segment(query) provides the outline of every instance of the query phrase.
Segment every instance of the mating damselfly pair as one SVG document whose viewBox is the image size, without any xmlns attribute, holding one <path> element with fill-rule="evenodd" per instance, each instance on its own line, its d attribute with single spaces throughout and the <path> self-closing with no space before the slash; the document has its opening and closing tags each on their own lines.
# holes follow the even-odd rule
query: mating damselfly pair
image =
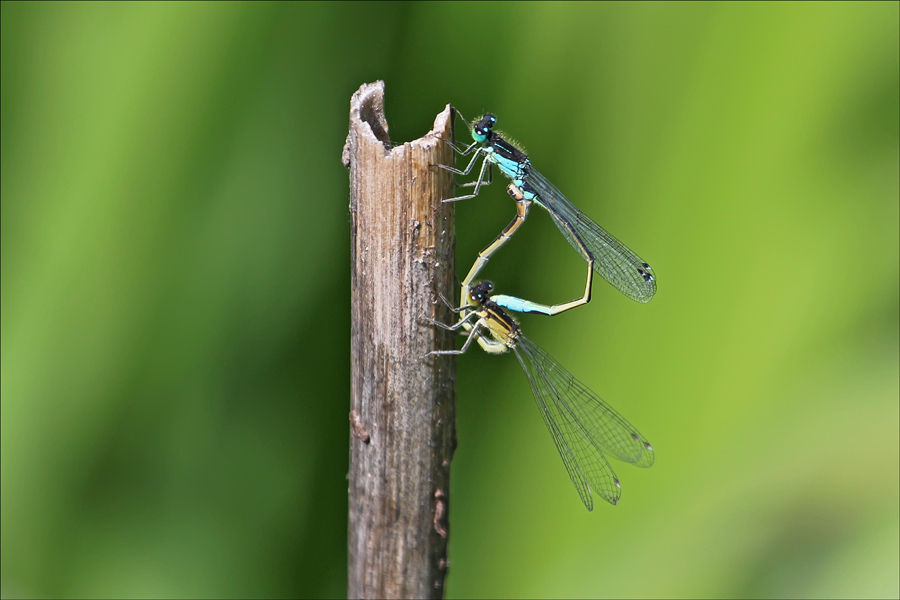
<svg viewBox="0 0 900 600">
<path fill-rule="evenodd" d="M 434 165 L 460 175 L 469 175 L 480 158 L 481 164 L 476 181 L 457 184 L 461 187 L 474 187 L 473 193 L 443 200 L 451 202 L 475 198 L 484 186 L 491 183 L 494 165 L 511 180 L 506 190 L 516 203 L 516 216 L 494 241 L 481 251 L 462 284 L 460 306 L 453 310 L 461 316 L 455 324 L 434 323 L 445 328 L 469 334 L 461 350 L 432 352 L 436 354 L 462 354 L 475 341 L 488 353 L 514 353 L 529 380 L 539 409 L 573 483 L 588 511 L 593 509 L 593 493 L 615 505 L 621 496 L 621 486 L 605 454 L 643 468 L 654 463 L 654 449 L 636 429 L 598 396 L 577 380 L 547 353 L 522 333 L 517 323 L 506 311 L 555 315 L 590 302 L 594 271 L 628 297 L 638 302 L 648 302 L 656 292 L 656 279 L 650 266 L 571 203 L 555 186 L 533 167 L 527 155 L 493 129 L 497 121 L 493 115 L 486 114 L 470 123 L 473 142 L 463 150 L 450 143 L 458 155 L 473 156 L 464 170 L 447 165 Z M 512 236 L 525 221 L 532 204 L 537 204 L 549 212 L 557 228 L 588 264 L 584 294 L 575 300 L 555 305 L 540 304 L 512 296 L 492 295 L 492 281 L 474 281 L 488 261 Z"/>
</svg>

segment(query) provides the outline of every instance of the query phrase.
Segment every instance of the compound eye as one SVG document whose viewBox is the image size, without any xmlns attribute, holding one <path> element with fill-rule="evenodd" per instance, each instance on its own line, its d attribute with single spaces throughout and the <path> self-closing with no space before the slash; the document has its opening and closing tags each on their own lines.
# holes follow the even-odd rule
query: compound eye
<svg viewBox="0 0 900 600">
<path fill-rule="evenodd" d="M 474 129 L 476 133 L 480 136 L 486 137 L 490 133 L 491 129 L 496 123 L 496 119 L 493 115 L 487 114 L 482 117 Z"/>
</svg>

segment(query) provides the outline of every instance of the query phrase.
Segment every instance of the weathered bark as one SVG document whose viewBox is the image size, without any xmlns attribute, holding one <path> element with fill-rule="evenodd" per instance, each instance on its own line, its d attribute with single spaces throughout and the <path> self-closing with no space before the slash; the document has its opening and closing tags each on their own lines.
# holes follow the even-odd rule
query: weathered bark
<svg viewBox="0 0 900 600">
<path fill-rule="evenodd" d="M 351 99 L 350 129 L 342 160 L 350 170 L 352 268 L 352 325 L 351 348 L 352 377 L 350 431 L 348 598 L 440 598 L 443 592 L 447 561 L 450 462 L 455 445 L 455 361 L 453 356 L 425 356 L 432 350 L 453 348 L 453 334 L 424 321 L 425 317 L 451 323 L 454 315 L 438 299 L 438 292 L 451 299 L 456 282 L 454 261 L 455 243 L 452 203 L 442 204 L 440 199 L 453 196 L 453 176 L 433 164 L 453 164 L 453 151 L 440 138 L 452 140 L 452 109 L 448 106 L 435 120 L 433 131 L 416 141 L 390 148 L 383 108 L 384 82 L 363 85 Z"/>
</svg>

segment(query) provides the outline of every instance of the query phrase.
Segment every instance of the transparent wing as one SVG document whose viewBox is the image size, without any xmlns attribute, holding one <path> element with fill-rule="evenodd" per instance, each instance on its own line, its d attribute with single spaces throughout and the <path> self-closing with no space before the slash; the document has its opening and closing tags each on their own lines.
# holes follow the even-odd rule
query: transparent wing
<svg viewBox="0 0 900 600">
<path fill-rule="evenodd" d="M 514 351 L 531 384 L 538 407 L 576 489 L 588 510 L 592 510 L 592 490 L 608 502 L 616 504 L 621 494 L 619 483 L 611 466 L 603 452 L 640 467 L 650 467 L 654 461 L 654 454 L 651 446 L 637 430 L 599 397 L 578 381 L 553 358 L 533 342 L 521 334 Z"/>
<path fill-rule="evenodd" d="M 581 252 L 579 241 L 565 224 L 569 225 L 594 259 L 594 270 L 611 284 L 628 297 L 638 302 L 647 303 L 656 292 L 656 279 L 651 267 L 635 253 L 592 220 L 568 200 L 554 185 L 535 169 L 529 166 L 527 181 L 534 189 L 539 197 L 535 200 L 550 212 L 557 226 L 569 242 L 577 250 Z"/>
</svg>

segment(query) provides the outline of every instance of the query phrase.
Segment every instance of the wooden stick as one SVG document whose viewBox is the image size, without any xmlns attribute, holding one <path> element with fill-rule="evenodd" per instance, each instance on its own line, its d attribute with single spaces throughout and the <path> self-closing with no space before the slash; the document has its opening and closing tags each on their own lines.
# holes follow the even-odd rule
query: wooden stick
<svg viewBox="0 0 900 600">
<path fill-rule="evenodd" d="M 456 283 L 454 258 L 455 240 L 452 203 L 442 204 L 440 199 L 453 196 L 453 176 L 432 164 L 453 164 L 453 150 L 439 138 L 452 139 L 452 109 L 449 105 L 436 118 L 433 130 L 421 139 L 390 149 L 384 113 L 384 83 L 365 84 L 352 96 L 349 133 L 342 160 L 350 171 L 352 333 L 351 338 L 352 376 L 350 426 L 348 598 L 441 598 L 447 568 L 449 469 L 455 443 L 455 361 L 449 356 L 425 356 L 432 350 L 454 348 L 453 335 L 423 320 L 427 317 L 451 324 L 455 318 L 436 293 L 452 298 Z"/>
</svg>

